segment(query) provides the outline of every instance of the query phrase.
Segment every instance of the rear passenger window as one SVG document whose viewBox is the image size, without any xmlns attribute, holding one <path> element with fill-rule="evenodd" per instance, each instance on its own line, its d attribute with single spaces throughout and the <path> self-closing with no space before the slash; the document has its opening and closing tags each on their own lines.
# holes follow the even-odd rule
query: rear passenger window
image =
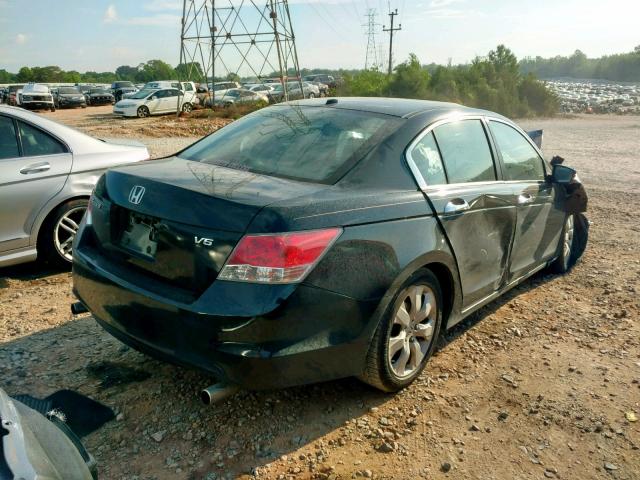
<svg viewBox="0 0 640 480">
<path fill-rule="evenodd" d="M 449 183 L 458 183 L 488 181 L 497 180 L 492 156 L 484 129 L 480 120 L 461 120 L 442 125 L 434 129 L 434 134 L 441 152 Z"/>
<path fill-rule="evenodd" d="M 0 159 L 3 159 L 19 157 L 19 152 L 16 134 L 12 118 L 0 116 Z"/>
<path fill-rule="evenodd" d="M 447 184 L 447 181 L 442 162 L 433 134 L 430 132 L 421 139 L 413 148 L 410 153 L 411 158 L 429 187 L 433 185 Z"/>
<path fill-rule="evenodd" d="M 525 138 L 516 130 L 512 127 L 501 122 L 491 121 L 490 127 L 501 155 L 505 167 L 507 180 L 544 180 L 545 174 L 542 160 L 537 152 Z"/>
<path fill-rule="evenodd" d="M 61 154 L 66 152 L 66 148 L 58 141 L 47 134 L 31 126 L 21 122 L 18 122 L 18 126 L 20 134 L 24 156 L 35 156 Z"/>
</svg>

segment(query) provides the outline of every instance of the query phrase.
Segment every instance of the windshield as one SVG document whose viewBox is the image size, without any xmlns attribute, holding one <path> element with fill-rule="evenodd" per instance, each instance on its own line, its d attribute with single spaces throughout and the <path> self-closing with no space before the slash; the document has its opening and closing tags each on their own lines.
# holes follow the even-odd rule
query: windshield
<svg viewBox="0 0 640 480">
<path fill-rule="evenodd" d="M 155 90 L 149 89 L 143 89 L 128 97 L 128 98 L 133 99 L 143 99 L 150 95 L 150 94 L 155 92 Z"/>
<path fill-rule="evenodd" d="M 79 94 L 81 93 L 80 90 L 74 87 L 60 87 L 58 91 L 59 94 Z"/>
<path fill-rule="evenodd" d="M 303 107 L 292 105 L 266 108 L 234 122 L 179 153 L 180 158 L 273 176 L 323 183 L 334 183 L 357 161 L 386 135 L 393 131 L 400 121 L 394 117 L 357 111 L 326 108 Z"/>
</svg>

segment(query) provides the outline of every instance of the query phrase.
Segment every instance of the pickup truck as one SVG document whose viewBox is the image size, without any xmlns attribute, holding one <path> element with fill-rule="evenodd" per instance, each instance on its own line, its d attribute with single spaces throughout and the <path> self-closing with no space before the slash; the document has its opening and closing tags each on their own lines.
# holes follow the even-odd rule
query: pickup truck
<svg viewBox="0 0 640 480">
<path fill-rule="evenodd" d="M 52 111 L 52 112 L 56 110 L 53 97 L 48 86 L 41 84 L 29 83 L 23 87 L 20 99 L 20 106 L 26 109 L 47 109 Z"/>
</svg>

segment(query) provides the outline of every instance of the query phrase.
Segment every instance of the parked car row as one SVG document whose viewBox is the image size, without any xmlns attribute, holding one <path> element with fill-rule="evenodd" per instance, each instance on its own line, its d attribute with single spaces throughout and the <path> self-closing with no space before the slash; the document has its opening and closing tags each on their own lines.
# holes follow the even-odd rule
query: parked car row
<svg viewBox="0 0 640 480">
<path fill-rule="evenodd" d="M 640 83 L 632 84 L 621 84 L 613 82 L 590 80 L 581 81 L 564 79 L 565 80 L 547 80 L 547 87 L 555 93 L 560 100 L 561 111 L 567 113 L 577 113 L 581 112 L 592 113 L 640 113 Z"/>
<path fill-rule="evenodd" d="M 28 109 L 45 109 L 53 111 L 58 108 L 77 107 L 85 108 L 90 105 L 98 105 L 113 104 L 115 100 L 112 92 L 107 87 L 92 85 L 58 86 L 50 86 L 46 84 L 30 83 L 23 85 L 12 85 L 0 92 L 0 102 L 13 106 L 18 106 Z"/>
</svg>

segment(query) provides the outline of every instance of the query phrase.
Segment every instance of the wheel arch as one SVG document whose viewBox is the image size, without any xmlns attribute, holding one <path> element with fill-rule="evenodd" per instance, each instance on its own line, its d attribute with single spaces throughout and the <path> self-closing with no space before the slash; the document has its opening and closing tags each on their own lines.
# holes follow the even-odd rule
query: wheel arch
<svg viewBox="0 0 640 480">
<path fill-rule="evenodd" d="M 61 199 L 57 198 L 49 203 L 41 211 L 37 221 L 32 228 L 30 243 L 33 246 L 37 246 L 39 240 L 41 235 L 43 225 L 47 223 L 56 210 L 63 205 L 71 201 L 84 199 L 88 200 L 91 194 L 79 193 Z"/>
<path fill-rule="evenodd" d="M 459 321 L 462 299 L 462 293 L 459 275 L 455 260 L 448 251 L 436 250 L 420 256 L 408 264 L 396 277 L 385 293 L 373 316 L 375 320 L 372 324 L 370 335 L 372 337 L 379 322 L 388 309 L 396 294 L 403 284 L 410 278 L 424 269 L 430 270 L 436 277 L 440 284 L 444 304 L 443 309 L 443 331 Z"/>
</svg>

